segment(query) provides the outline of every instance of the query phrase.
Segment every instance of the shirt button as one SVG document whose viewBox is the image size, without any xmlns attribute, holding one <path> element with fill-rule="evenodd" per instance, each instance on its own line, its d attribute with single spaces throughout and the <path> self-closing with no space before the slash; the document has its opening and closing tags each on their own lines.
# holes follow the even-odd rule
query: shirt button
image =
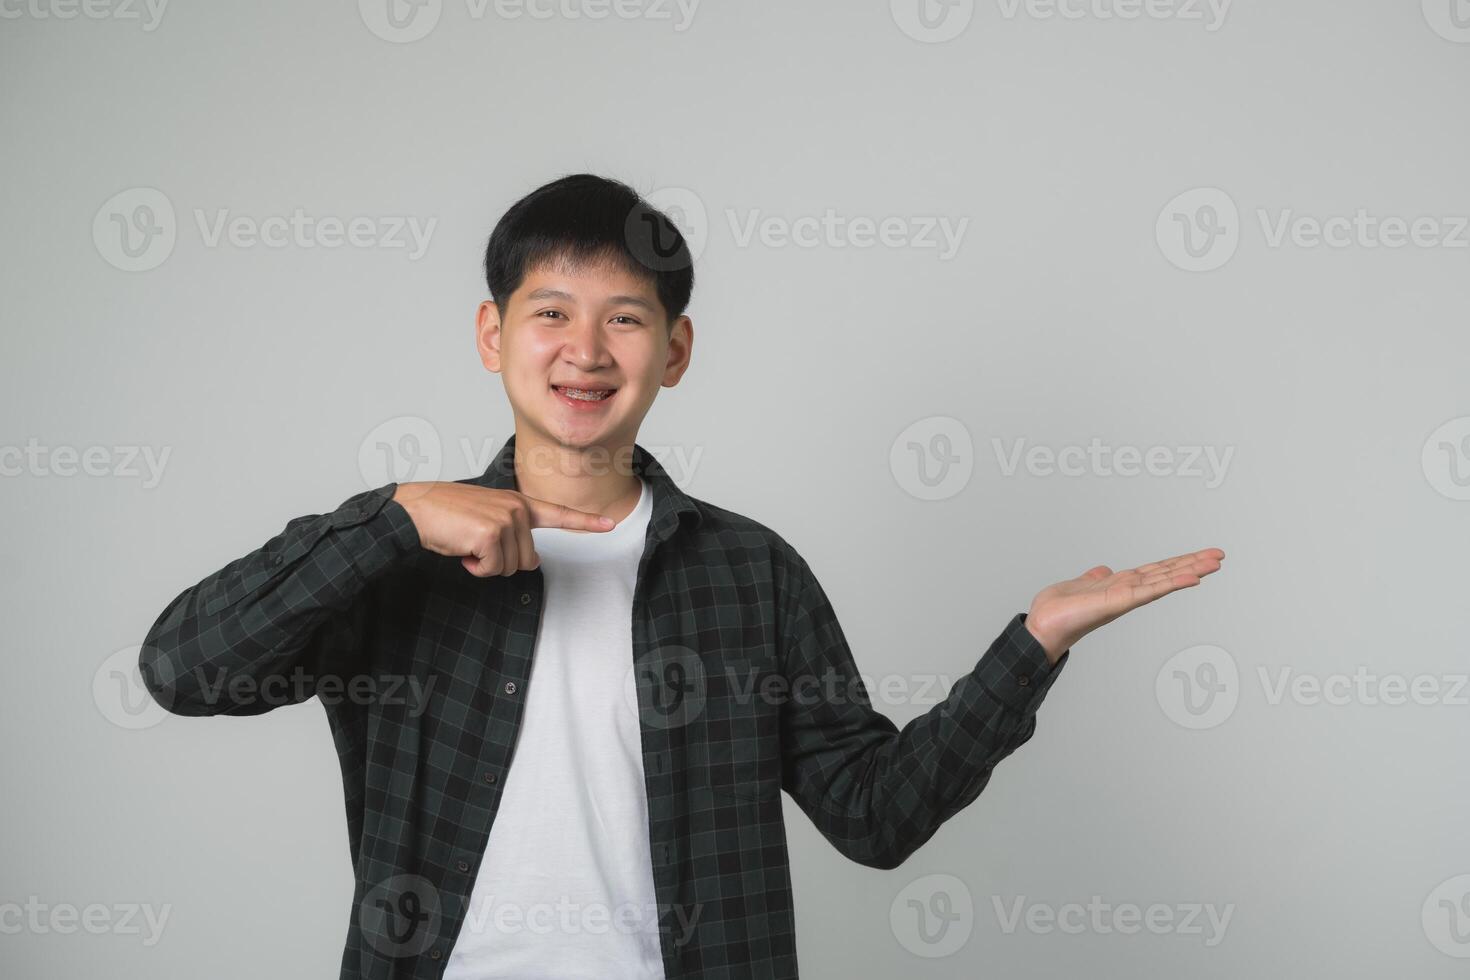
<svg viewBox="0 0 1470 980">
<path fill-rule="evenodd" d="M 530 593 L 524 592 L 520 594 L 520 603 L 523 605 L 528 605 L 531 601 L 531 597 Z"/>
<path fill-rule="evenodd" d="M 1019 677 L 1017 682 L 1019 686 L 1024 687 L 1029 686 L 1029 678 L 1025 676 Z"/>
<path fill-rule="evenodd" d="M 442 958 L 442 951 L 436 948 L 430 952 L 430 959 L 437 961 Z"/>
<path fill-rule="evenodd" d="M 461 860 L 457 862 L 456 868 L 462 873 L 468 872 L 469 868 L 468 862 Z"/>
<path fill-rule="evenodd" d="M 504 687 L 504 690 L 506 694 L 512 695 L 516 693 L 517 687 L 514 681 L 507 681 Z"/>
<path fill-rule="evenodd" d="M 283 560 L 283 555 L 278 553 L 272 557 L 271 562 L 272 566 L 278 566 L 282 564 Z"/>
<path fill-rule="evenodd" d="M 486 772 L 484 775 L 484 781 L 488 784 L 494 784 L 497 780 L 497 774 L 493 772 Z"/>
</svg>

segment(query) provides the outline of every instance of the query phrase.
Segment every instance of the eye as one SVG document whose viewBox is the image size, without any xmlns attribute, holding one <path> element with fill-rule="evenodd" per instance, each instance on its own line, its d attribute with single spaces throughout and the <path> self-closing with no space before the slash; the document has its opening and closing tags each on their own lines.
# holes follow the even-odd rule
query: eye
<svg viewBox="0 0 1470 980">
<path fill-rule="evenodd" d="M 543 310 L 536 315 L 539 316 L 563 316 L 562 312 L 555 310 Z"/>
<path fill-rule="evenodd" d="M 635 318 L 627 315 L 619 315 L 612 318 L 615 320 L 623 320 L 637 326 L 640 322 Z"/>
</svg>

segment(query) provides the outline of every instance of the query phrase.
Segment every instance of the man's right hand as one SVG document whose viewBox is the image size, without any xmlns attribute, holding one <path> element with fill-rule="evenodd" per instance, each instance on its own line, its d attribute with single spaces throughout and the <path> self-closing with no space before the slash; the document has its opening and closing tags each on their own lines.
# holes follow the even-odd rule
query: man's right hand
<svg viewBox="0 0 1470 980">
<path fill-rule="evenodd" d="M 494 489 L 459 483 L 430 481 L 398 484 L 392 499 L 405 508 L 417 529 L 422 547 L 444 556 L 459 557 L 466 570 L 477 577 L 508 576 L 539 567 L 531 528 L 557 528 L 586 531 L 609 531 L 616 525 L 612 519 L 534 498 L 513 490 Z"/>
</svg>

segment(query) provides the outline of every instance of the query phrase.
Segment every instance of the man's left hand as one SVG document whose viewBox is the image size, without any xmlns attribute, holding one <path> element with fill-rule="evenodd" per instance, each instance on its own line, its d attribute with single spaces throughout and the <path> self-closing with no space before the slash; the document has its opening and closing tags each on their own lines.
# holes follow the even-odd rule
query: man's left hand
<svg viewBox="0 0 1470 980">
<path fill-rule="evenodd" d="M 1177 590 L 1198 585 L 1203 577 L 1218 570 L 1225 555 L 1221 549 L 1209 548 L 1117 572 L 1104 565 L 1095 566 L 1076 578 L 1052 585 L 1041 591 L 1032 603 L 1024 624 L 1045 650 L 1049 661 L 1054 665 L 1071 646 L 1087 634 L 1127 612 Z"/>
</svg>

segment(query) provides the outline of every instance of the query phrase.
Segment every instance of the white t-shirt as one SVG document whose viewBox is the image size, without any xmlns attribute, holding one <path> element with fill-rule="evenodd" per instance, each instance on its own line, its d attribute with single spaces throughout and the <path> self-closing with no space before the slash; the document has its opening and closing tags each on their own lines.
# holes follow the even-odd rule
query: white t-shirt
<svg viewBox="0 0 1470 980">
<path fill-rule="evenodd" d="M 632 598 L 652 507 L 652 486 L 646 480 L 636 508 L 610 532 L 578 532 L 552 528 L 531 529 L 545 584 L 545 598 L 527 687 L 523 722 L 467 913 L 443 974 L 444 980 L 597 980 L 663 978 L 632 651 Z"/>
</svg>

